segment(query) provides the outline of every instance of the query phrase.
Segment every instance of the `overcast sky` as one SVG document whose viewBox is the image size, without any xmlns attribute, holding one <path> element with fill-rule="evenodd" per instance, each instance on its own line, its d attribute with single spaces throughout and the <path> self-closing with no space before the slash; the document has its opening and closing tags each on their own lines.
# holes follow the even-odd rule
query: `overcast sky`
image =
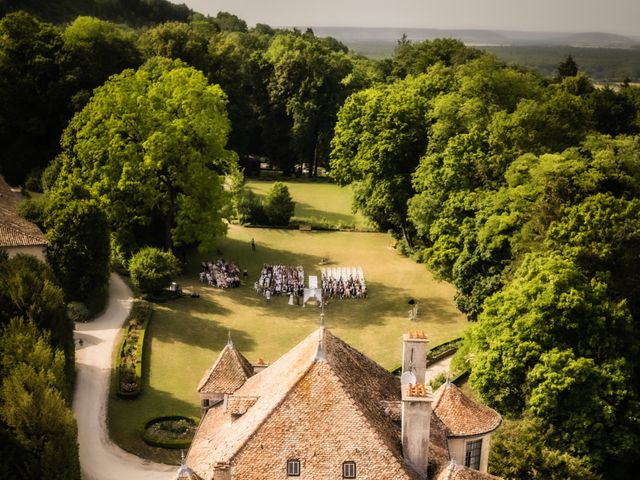
<svg viewBox="0 0 640 480">
<path fill-rule="evenodd" d="M 555 32 L 591 32 L 595 31 L 640 36 L 640 0 L 170 0 L 175 3 L 185 3 L 193 9 L 202 13 L 214 15 L 221 10 L 236 14 L 251 26 L 258 22 L 276 26 L 353 26 L 376 27 L 416 27 L 466 29 L 471 28 Z"/>
</svg>

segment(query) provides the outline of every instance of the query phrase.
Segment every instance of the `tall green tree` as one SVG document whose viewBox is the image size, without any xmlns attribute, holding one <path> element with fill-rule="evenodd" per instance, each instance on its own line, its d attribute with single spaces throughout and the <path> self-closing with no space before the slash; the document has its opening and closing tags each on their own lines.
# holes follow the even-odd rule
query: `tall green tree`
<svg viewBox="0 0 640 480">
<path fill-rule="evenodd" d="M 0 142 L 3 146 L 0 152 L 0 170 L 10 183 L 22 183 L 31 169 L 44 167 L 59 149 L 59 134 L 68 119 L 59 60 L 62 53 L 63 43 L 60 31 L 52 25 L 43 22 L 24 12 L 10 13 L 0 20 Z"/>
<path fill-rule="evenodd" d="M 594 472 L 588 458 L 573 455 L 565 449 L 554 447 L 553 431 L 548 430 L 543 421 L 535 417 L 528 416 L 517 420 L 505 420 L 499 430 L 492 436 L 489 463 L 489 471 L 493 474 L 508 479 L 553 480 L 596 480 L 602 477 Z"/>
<path fill-rule="evenodd" d="M 64 376 L 65 362 L 62 352 L 51 348 L 47 334 L 41 334 L 33 322 L 14 319 L 4 329 L 0 338 L 0 351 L 2 355 L 0 374 L 0 421 L 12 430 L 5 430 L 28 455 L 23 462 L 24 471 L 17 478 L 80 479 L 76 421 L 64 398 L 65 380 Z"/>
<path fill-rule="evenodd" d="M 296 32 L 276 34 L 264 56 L 273 67 L 273 73 L 269 81 L 268 90 L 274 117 L 287 121 L 290 126 L 288 133 L 292 150 L 296 154 L 295 158 L 288 157 L 297 163 L 306 163 L 309 167 L 309 176 L 316 176 L 318 166 L 327 165 L 329 156 L 329 145 L 332 137 L 337 111 L 349 92 L 343 81 L 352 70 L 352 63 L 342 49 L 329 40 L 317 38 L 312 33 L 303 35 Z M 281 165 L 285 171 L 290 172 L 293 168 L 293 164 Z"/>
<path fill-rule="evenodd" d="M 611 300 L 606 283 L 597 278 L 585 276 L 573 262 L 554 253 L 530 255 L 519 268 L 513 280 L 501 291 L 486 301 L 486 306 L 477 323 L 468 331 L 466 349 L 461 353 L 472 366 L 471 382 L 484 400 L 506 415 L 518 415 L 528 411 L 547 425 L 556 429 L 555 438 L 559 446 L 579 456 L 588 455 L 596 468 L 601 469 L 610 462 L 626 462 L 640 441 L 638 416 L 640 405 L 637 390 L 628 388 L 634 384 L 633 362 L 639 346 L 634 341 L 637 331 L 626 303 Z"/>
<path fill-rule="evenodd" d="M 394 51 L 392 59 L 392 76 L 399 79 L 404 78 L 408 75 L 418 75 L 426 72 L 429 67 L 438 63 L 448 66 L 453 66 L 463 64 L 482 55 L 480 50 L 467 46 L 460 40 L 448 38 L 442 38 L 417 42 L 412 42 L 403 37 L 398 43 Z"/>
<path fill-rule="evenodd" d="M 579 68 L 577 64 L 574 60 L 571 55 L 568 55 L 565 60 L 561 62 L 558 66 L 557 71 L 557 79 L 562 80 L 568 77 L 574 77 L 579 73 Z"/>
<path fill-rule="evenodd" d="M 136 36 L 132 29 L 93 17 L 79 16 L 62 32 L 63 45 L 60 62 L 65 76 L 65 86 L 74 110 L 79 110 L 90 97 L 92 90 L 106 81 L 110 75 L 116 74 L 127 68 L 133 68 L 141 65 L 141 59 L 136 44 Z"/>
<path fill-rule="evenodd" d="M 80 182 L 86 185 L 92 194 L 101 199 L 117 242 L 127 252 L 135 251 L 138 245 L 160 243 L 166 248 L 192 244 L 210 247 L 217 236 L 226 232 L 219 213 L 226 199 L 220 175 L 236 164 L 236 154 L 225 149 L 230 126 L 226 113 L 226 98 L 219 86 L 209 85 L 203 74 L 179 61 L 157 58 L 149 61 L 136 71 L 128 70 L 113 77 L 96 91 L 87 106 L 73 118 L 63 137 L 62 167 L 55 189 L 63 188 L 68 183 Z"/>
<path fill-rule="evenodd" d="M 86 301 L 92 297 L 105 296 L 109 273 L 110 245 L 110 234 L 107 216 L 98 200 L 92 197 L 82 185 L 71 185 L 65 188 L 55 191 L 49 196 L 45 213 L 45 225 L 49 242 L 48 261 L 63 289 L 67 300 Z"/>
<path fill-rule="evenodd" d="M 428 145 L 429 112 L 432 100 L 451 86 L 451 75 L 447 69 L 435 66 L 428 74 L 408 78 L 390 85 L 377 86 L 352 94 L 340 110 L 332 142 L 331 165 L 332 176 L 342 185 L 355 184 L 354 207 L 361 211 L 381 229 L 392 229 L 399 234 L 404 233 L 410 243 L 411 235 L 407 221 L 407 201 L 414 193 L 411 181 L 411 175 Z"/>
<path fill-rule="evenodd" d="M 73 365 L 73 327 L 66 316 L 66 307 L 62 290 L 59 286 L 51 268 L 34 257 L 27 255 L 17 255 L 10 259 L 0 262 L 0 326 L 8 324 L 12 318 L 19 317 L 34 322 L 39 328 L 50 332 L 53 346 L 64 350 Z"/>
</svg>

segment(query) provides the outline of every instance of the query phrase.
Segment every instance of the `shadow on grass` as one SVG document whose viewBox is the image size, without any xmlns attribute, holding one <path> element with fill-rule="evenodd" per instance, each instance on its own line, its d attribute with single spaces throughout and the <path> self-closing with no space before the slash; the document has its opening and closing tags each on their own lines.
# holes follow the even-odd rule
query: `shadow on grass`
<svg viewBox="0 0 640 480">
<path fill-rule="evenodd" d="M 222 257 L 237 264 L 241 269 L 247 269 L 249 277 L 239 288 L 225 289 L 217 289 L 200 283 L 198 277 L 202 259 L 215 259 L 219 257 L 215 253 L 202 255 L 195 251 L 190 252 L 187 257 L 187 266 L 180 282 L 187 288 L 197 290 L 201 296 L 200 300 L 183 299 L 176 303 L 176 315 L 187 314 L 191 316 L 219 314 L 218 309 L 224 309 L 217 300 L 223 295 L 233 302 L 252 309 L 256 316 L 272 315 L 291 320 L 298 320 L 302 317 L 314 318 L 319 315 L 311 305 L 304 309 L 300 306 L 291 306 L 287 304 L 288 297 L 274 297 L 269 303 L 254 290 L 253 283 L 258 277 L 263 264 L 303 265 L 307 281 L 309 274 L 320 275 L 322 257 L 272 248 L 258 243 L 256 250 L 252 251 L 249 238 L 246 242 L 231 238 L 226 238 L 221 241 Z M 332 322 L 332 317 L 346 327 L 357 328 L 383 324 L 386 316 L 407 317 L 410 307 L 406 302 L 412 297 L 419 303 L 419 313 L 418 320 L 432 322 L 444 325 L 459 322 L 452 314 L 451 301 L 437 296 L 429 296 L 417 297 L 406 288 L 368 280 L 367 285 L 369 294 L 367 299 L 329 299 L 326 308 L 326 317 L 329 326 Z M 287 235 L 299 235 L 298 231 L 280 230 Z M 232 333 L 234 337 L 240 332 Z M 185 335 L 184 341 L 189 341 Z"/>
<path fill-rule="evenodd" d="M 319 210 L 310 204 L 296 201 L 296 211 L 295 216 L 300 217 L 314 219 L 321 222 L 324 218 L 328 222 L 335 225 L 339 223 L 346 226 L 348 225 L 353 226 L 358 225 L 358 220 L 354 215 L 350 215 L 337 212 Z"/>
<path fill-rule="evenodd" d="M 171 415 L 200 416 L 199 409 L 196 405 L 175 398 L 172 394 L 151 388 L 148 382 L 148 373 L 143 373 L 143 390 L 140 396 L 134 399 L 120 399 L 115 395 L 116 387 L 116 379 L 115 370 L 112 369 L 110 394 L 108 400 L 108 417 L 107 424 L 110 439 L 121 448 L 139 457 L 160 463 L 179 465 L 180 461 L 180 451 L 149 446 L 141 438 L 139 429 L 143 423 L 158 416 Z M 148 357 L 144 361 L 148 363 Z"/>
<path fill-rule="evenodd" d="M 163 342 L 179 342 L 219 352 L 226 345 L 229 333 L 233 341 L 239 348 L 250 349 L 255 348 L 255 343 L 245 331 L 223 325 L 216 320 L 216 316 L 223 318 L 229 313 L 227 309 L 214 302 L 208 300 L 205 293 L 198 299 L 187 298 L 177 301 L 170 305 L 165 304 L 156 305 L 153 319 L 146 335 Z"/>
</svg>

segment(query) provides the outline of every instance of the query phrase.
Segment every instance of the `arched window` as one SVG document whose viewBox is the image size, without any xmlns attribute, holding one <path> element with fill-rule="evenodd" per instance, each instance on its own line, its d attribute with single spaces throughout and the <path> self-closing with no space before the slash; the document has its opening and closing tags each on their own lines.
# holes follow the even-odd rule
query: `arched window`
<svg viewBox="0 0 640 480">
<path fill-rule="evenodd" d="M 300 461 L 297 459 L 291 459 L 287 461 L 286 472 L 287 470 L 287 476 L 300 476 Z"/>
<path fill-rule="evenodd" d="M 342 474 L 343 478 L 348 479 L 355 479 L 356 477 L 356 466 L 355 462 L 351 461 L 345 461 L 342 465 Z"/>
</svg>

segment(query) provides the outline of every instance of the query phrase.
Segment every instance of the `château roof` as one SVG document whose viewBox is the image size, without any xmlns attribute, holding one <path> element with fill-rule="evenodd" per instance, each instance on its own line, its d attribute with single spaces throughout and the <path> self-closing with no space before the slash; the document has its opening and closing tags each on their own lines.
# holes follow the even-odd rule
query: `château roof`
<svg viewBox="0 0 640 480">
<path fill-rule="evenodd" d="M 39 228 L 34 224 L 21 217 L 17 212 L 18 205 L 23 197 L 12 189 L 0 175 L 0 248 L 5 247 L 40 246 L 47 245 L 47 239 Z"/>
<path fill-rule="evenodd" d="M 449 382 L 445 382 L 434 394 L 433 411 L 442 421 L 449 437 L 462 437 L 486 434 L 496 430 L 502 422 L 501 416 L 494 410 L 475 401 L 462 393 L 457 386 Z"/>
<path fill-rule="evenodd" d="M 216 393 L 221 394 L 234 392 L 244 384 L 247 379 L 253 375 L 253 367 L 249 361 L 236 349 L 230 340 L 222 351 L 213 366 L 205 373 L 200 382 L 197 389 L 198 393 Z"/>
<path fill-rule="evenodd" d="M 214 471 L 231 469 L 231 479 L 269 479 L 281 477 L 286 459 L 300 458 L 307 479 L 342 478 L 342 461 L 355 461 L 363 478 L 373 475 L 377 478 L 399 480 L 416 480 L 422 477 L 405 460 L 402 452 L 400 414 L 400 380 L 351 346 L 321 327 L 268 367 L 252 376 L 223 402 L 207 410 L 189 450 L 186 462 L 201 480 L 213 480 Z M 447 443 L 447 426 L 432 412 L 430 432 L 429 459 L 435 469 L 444 467 L 450 459 Z"/>
<path fill-rule="evenodd" d="M 500 477 L 498 477 L 472 469 L 463 467 L 456 464 L 455 461 L 451 461 L 438 471 L 433 480 L 500 480 Z"/>
<path fill-rule="evenodd" d="M 260 471 L 268 469 L 267 465 L 277 460 L 281 468 L 281 453 L 275 446 L 288 444 L 291 437 L 310 438 L 309 442 L 297 441 L 297 456 L 317 459 L 323 447 L 314 444 L 320 438 L 332 438 L 326 447 L 330 452 L 350 447 L 367 438 L 363 446 L 379 452 L 377 469 L 389 478 L 399 479 L 418 479 L 417 473 L 403 460 L 398 423 L 385 412 L 388 402 L 398 400 L 400 389 L 399 379 L 321 327 L 266 369 L 253 376 L 228 399 L 232 409 L 221 406 L 208 410 L 195 437 L 186 461 L 196 473 L 205 480 L 211 480 L 216 465 L 232 464 L 247 450 L 252 450 L 251 440 L 268 431 L 268 438 L 261 441 L 262 446 L 266 441 L 275 447 L 263 450 L 251 462 L 253 470 Z M 237 396 L 246 412 L 238 418 L 232 418 L 238 410 L 233 398 Z M 316 356 L 320 340 L 324 356 Z M 327 471 L 327 478 L 336 476 Z"/>
</svg>

